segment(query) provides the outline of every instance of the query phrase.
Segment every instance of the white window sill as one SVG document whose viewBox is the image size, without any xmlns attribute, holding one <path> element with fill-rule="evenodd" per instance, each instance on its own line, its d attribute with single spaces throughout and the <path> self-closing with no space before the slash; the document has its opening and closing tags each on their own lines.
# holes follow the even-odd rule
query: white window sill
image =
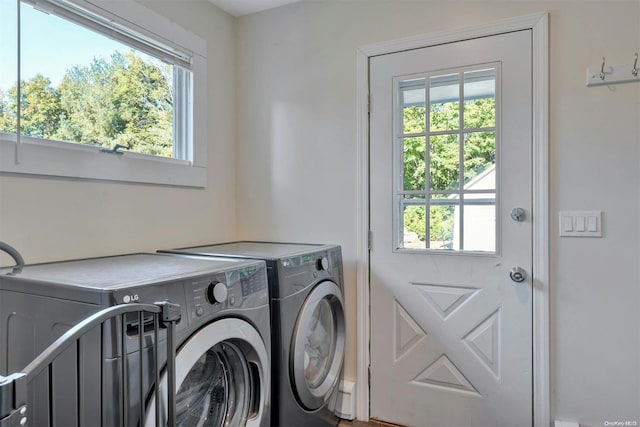
<svg viewBox="0 0 640 427">
<path fill-rule="evenodd" d="M 34 138 L 22 137 L 20 144 L 16 144 L 16 135 L 0 134 L 0 172 L 18 174 L 110 181 L 192 187 L 206 187 L 206 168 L 194 165 L 187 161 L 126 152 L 115 154 L 101 152 L 98 147 L 52 141 L 42 141 Z"/>
</svg>

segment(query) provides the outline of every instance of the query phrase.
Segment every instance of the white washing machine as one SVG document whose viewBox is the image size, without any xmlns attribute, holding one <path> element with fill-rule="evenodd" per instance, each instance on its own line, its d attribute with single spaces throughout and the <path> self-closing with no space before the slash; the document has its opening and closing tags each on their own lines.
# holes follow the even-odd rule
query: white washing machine
<svg viewBox="0 0 640 427">
<path fill-rule="evenodd" d="M 176 425 L 191 426 L 231 426 L 270 427 L 270 342 L 269 303 L 265 262 L 255 261 L 199 259 L 156 254 L 128 255 L 42 264 L 0 269 L 0 342 L 9 344 L 0 349 L 0 375 L 7 375 L 21 370 L 45 348 L 70 328 L 92 314 L 110 306 L 132 302 L 152 303 L 167 300 L 180 306 L 181 319 L 175 327 L 176 355 Z M 154 377 L 140 373 L 141 361 L 143 367 L 153 365 L 153 336 L 147 333 L 147 320 L 136 317 L 122 319 L 126 332 L 125 353 L 109 330 L 88 335 L 81 343 L 82 351 L 72 351 L 68 358 L 58 362 L 53 372 L 52 411 L 42 410 L 37 403 L 48 397 L 49 391 L 39 388 L 37 380 L 33 388 L 29 417 L 34 425 L 78 425 L 135 426 L 140 424 L 141 403 L 147 416 L 145 425 L 152 425 L 155 420 L 155 396 L 151 393 Z M 108 382 L 100 390 L 100 378 L 119 378 L 113 373 L 121 369 L 128 373 L 127 378 L 145 377 L 141 385 Z M 129 400 L 128 410 L 118 410 L 115 404 L 126 387 Z M 77 370 L 81 379 L 79 384 L 67 380 Z M 162 375 L 160 391 L 167 394 L 166 375 Z M 145 343 L 142 359 L 139 353 L 140 332 Z M 161 416 L 165 416 L 166 408 L 162 408 Z M 76 395 L 83 405 L 77 404 Z"/>
<path fill-rule="evenodd" d="M 272 313 L 272 425 L 284 427 L 324 427 L 337 425 L 339 420 L 330 408 L 342 377 L 345 343 L 345 323 L 343 301 L 343 272 L 341 250 L 340 246 L 245 241 L 163 251 L 191 255 L 264 260 L 267 264 Z"/>
</svg>

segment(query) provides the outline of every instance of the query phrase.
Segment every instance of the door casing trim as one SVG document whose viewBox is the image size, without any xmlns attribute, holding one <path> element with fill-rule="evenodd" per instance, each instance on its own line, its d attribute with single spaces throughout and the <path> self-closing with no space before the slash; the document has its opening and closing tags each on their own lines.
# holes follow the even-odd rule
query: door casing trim
<svg viewBox="0 0 640 427">
<path fill-rule="evenodd" d="M 538 427 L 549 427 L 551 422 L 550 381 L 549 258 L 549 52 L 549 12 L 542 12 L 454 30 L 421 35 L 362 46 L 356 49 L 356 130 L 357 152 L 356 249 L 357 253 L 357 358 L 356 419 L 367 421 L 369 417 L 370 315 L 369 258 L 369 83 L 369 58 L 375 56 L 522 30 L 532 30 L 533 100 L 532 110 L 533 138 L 533 213 L 533 268 L 532 275 L 533 299 L 533 426 Z"/>
</svg>

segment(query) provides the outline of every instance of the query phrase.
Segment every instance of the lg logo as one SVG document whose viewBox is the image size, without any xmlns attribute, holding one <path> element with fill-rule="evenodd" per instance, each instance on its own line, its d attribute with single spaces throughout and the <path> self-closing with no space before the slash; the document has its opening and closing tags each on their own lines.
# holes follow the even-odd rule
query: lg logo
<svg viewBox="0 0 640 427">
<path fill-rule="evenodd" d="M 133 295 L 125 295 L 123 298 L 123 302 L 126 303 L 135 302 L 139 301 L 139 295 L 135 294 Z"/>
</svg>

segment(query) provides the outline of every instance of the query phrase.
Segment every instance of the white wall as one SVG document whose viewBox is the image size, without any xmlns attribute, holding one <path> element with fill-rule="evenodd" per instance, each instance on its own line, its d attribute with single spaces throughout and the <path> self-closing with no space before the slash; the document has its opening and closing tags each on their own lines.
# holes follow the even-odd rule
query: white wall
<svg viewBox="0 0 640 427">
<path fill-rule="evenodd" d="M 556 413 L 562 417 L 579 420 L 588 425 L 599 426 L 606 421 L 629 420 L 640 422 L 640 317 L 638 306 L 640 295 L 637 264 L 639 253 L 639 197 L 638 160 L 640 136 L 637 125 L 640 112 L 640 84 L 590 88 L 584 88 L 584 68 L 588 65 L 597 65 L 603 55 L 614 64 L 627 64 L 633 62 L 633 54 L 640 49 L 639 25 L 640 19 L 640 2 L 622 3 L 597 2 L 552 15 L 551 86 L 551 151 L 552 253 L 552 325 L 554 337 L 552 359 L 555 363 Z M 591 209 L 603 210 L 604 239 L 557 239 L 557 210 Z"/>
<path fill-rule="evenodd" d="M 349 346 L 345 373 L 355 379 L 355 208 L 356 190 L 355 99 L 355 47 L 411 35 L 456 28 L 546 10 L 551 12 L 551 212 L 553 413 L 557 418 L 578 420 L 586 425 L 601 426 L 607 421 L 640 420 L 640 289 L 637 266 L 640 259 L 640 198 L 638 173 L 640 166 L 640 84 L 592 88 L 584 87 L 585 67 L 598 64 L 602 55 L 615 64 L 631 63 L 633 53 L 640 50 L 640 3 L 636 1 L 469 1 L 312 1 L 233 20 L 203 0 L 147 0 L 142 3 L 208 40 L 209 54 L 209 169 L 207 189 L 200 190 L 0 175 L 0 239 L 18 247 L 29 262 L 111 254 L 242 238 L 342 243 L 346 265 Z M 557 210 L 604 210 L 604 237 L 598 240 L 558 239 L 557 234 Z"/>
<path fill-rule="evenodd" d="M 140 251 L 153 251 L 157 249 L 233 239 L 235 235 L 235 62 L 234 19 L 203 0 L 190 0 L 187 8 L 184 1 L 145 1 L 145 5 L 205 39 L 208 45 L 208 99 L 208 173 L 206 190 L 137 185 L 0 175 L 0 239 L 18 248 L 28 262 L 35 262 Z M 1 256 L 0 265 L 9 264 Z"/>
<path fill-rule="evenodd" d="M 504 1 L 322 1 L 304 2 L 238 19 L 238 232 L 240 237 L 341 243 L 344 250 L 349 342 L 346 367 L 347 378 L 355 379 L 355 306 L 356 151 L 355 130 L 355 52 L 357 46 L 434 31 L 447 30 L 546 10 L 550 11 L 551 115 L 550 129 L 551 211 L 552 396 L 554 416 L 600 427 L 607 421 L 640 421 L 640 289 L 637 264 L 640 257 L 639 198 L 640 84 L 592 88 L 584 87 L 586 66 L 598 64 L 603 55 L 612 64 L 631 63 L 633 53 L 640 50 L 640 3 L 636 1 Z M 557 210 L 603 210 L 604 235 L 602 239 L 558 239 Z"/>
</svg>

